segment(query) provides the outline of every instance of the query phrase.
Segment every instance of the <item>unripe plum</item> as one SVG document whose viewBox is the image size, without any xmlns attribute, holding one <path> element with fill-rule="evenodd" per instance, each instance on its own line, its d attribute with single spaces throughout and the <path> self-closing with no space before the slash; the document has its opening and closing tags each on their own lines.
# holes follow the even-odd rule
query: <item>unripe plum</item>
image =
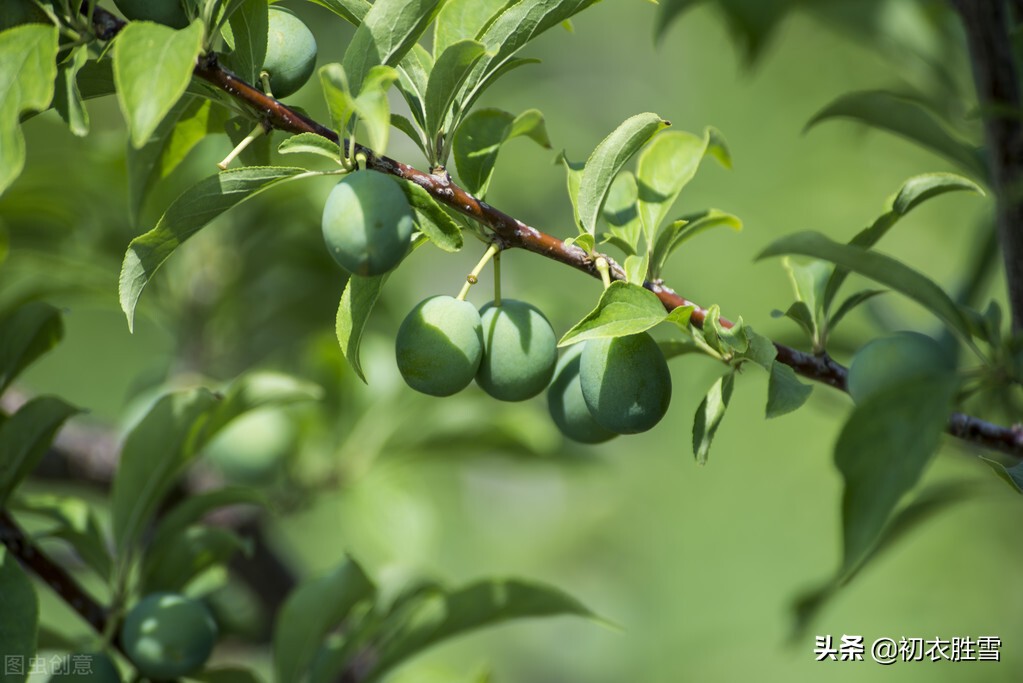
<svg viewBox="0 0 1023 683">
<path fill-rule="evenodd" d="M 181 0 L 114 0 L 114 4 L 128 20 L 146 20 L 160 23 L 178 29 L 188 26 L 189 21 Z"/>
<path fill-rule="evenodd" d="M 270 87 L 274 97 L 279 99 L 293 94 L 307 82 L 314 71 L 317 54 L 317 46 L 314 36 L 307 26 L 288 9 L 273 4 L 269 9 L 269 28 L 266 54 L 262 68 L 269 74 Z"/>
<path fill-rule="evenodd" d="M 394 268 L 404 257 L 410 248 L 413 229 L 413 214 L 404 193 L 395 181 L 380 173 L 366 170 L 352 173 L 344 177 L 332 190 L 325 203 L 322 219 L 322 229 L 325 242 L 331 255 L 344 268 L 354 274 L 366 276 L 380 275 Z"/>
<path fill-rule="evenodd" d="M 954 368 L 954 359 L 936 340 L 920 333 L 905 331 L 891 336 L 875 339 L 863 346 L 855 355 L 850 366 L 848 376 L 848 392 L 855 402 L 859 402 L 892 385 L 911 380 L 951 372 Z"/>
<path fill-rule="evenodd" d="M 491 302 L 480 308 L 483 333 L 484 352 L 476 378 L 477 384 L 488 394 L 502 401 L 521 401 L 540 394 L 551 380 L 557 360 L 557 344 L 554 332 L 548 320 L 536 307 L 526 302 L 504 298 L 498 306 Z"/>
<path fill-rule="evenodd" d="M 69 681 L 77 681 L 81 683 L 121 683 L 122 679 L 120 673 L 111 658 L 106 653 L 79 653 L 69 655 L 66 666 L 63 671 L 54 673 L 50 678 L 50 682 Z"/>
<path fill-rule="evenodd" d="M 126 617 L 121 630 L 121 642 L 128 657 L 143 676 L 159 680 L 174 679 L 193 673 L 203 666 L 213 649 L 217 635 L 215 622 L 206 607 L 199 601 L 174 593 L 153 593 L 140 600 Z"/>
<path fill-rule="evenodd" d="M 650 429 L 660 421 L 666 413 L 671 397 L 671 378 L 663 353 L 650 335 L 645 332 L 629 336 L 589 340 L 582 352 L 580 366 L 580 382 L 584 400 L 595 420 L 606 429 L 622 434 L 639 433 Z"/>
<path fill-rule="evenodd" d="M 408 315 L 400 326 L 396 339 L 396 357 L 399 370 L 408 385 L 418 391 L 435 396 L 451 396 L 470 384 L 480 365 L 483 347 L 482 327 L 479 314 L 473 304 L 447 296 L 435 296 L 420 302 Z"/>
<path fill-rule="evenodd" d="M 586 404 L 582 391 L 579 375 L 581 356 L 587 342 L 582 342 L 570 346 L 558 362 L 553 380 L 547 394 L 549 411 L 553 421 L 565 437 L 581 443 L 596 444 L 614 438 L 617 434 L 603 427 L 596 421 Z"/>
</svg>

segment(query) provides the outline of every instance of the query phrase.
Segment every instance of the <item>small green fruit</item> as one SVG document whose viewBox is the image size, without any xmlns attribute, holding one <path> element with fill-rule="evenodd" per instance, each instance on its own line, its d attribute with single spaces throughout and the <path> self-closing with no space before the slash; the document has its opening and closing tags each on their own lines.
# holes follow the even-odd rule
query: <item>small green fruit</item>
<svg viewBox="0 0 1023 683">
<path fill-rule="evenodd" d="M 146 20 L 160 23 L 178 29 L 188 26 L 189 21 L 181 0 L 114 0 L 114 4 L 128 20 Z"/>
<path fill-rule="evenodd" d="M 549 411 L 553 421 L 560 431 L 568 438 L 581 443 L 592 444 L 604 442 L 614 438 L 617 434 L 601 426 L 594 418 L 586 404 L 583 395 L 579 377 L 581 356 L 587 342 L 571 345 L 558 362 L 554 377 L 547 394 Z"/>
<path fill-rule="evenodd" d="M 557 344 L 554 332 L 548 320 L 537 308 L 528 303 L 512 299 L 503 299 L 499 307 L 489 302 L 480 310 L 483 332 L 484 352 L 476 378 L 477 384 L 488 394 L 502 401 L 521 401 L 540 394 L 552 378 L 557 360 Z"/>
<path fill-rule="evenodd" d="M 380 275 L 394 268 L 404 257 L 410 248 L 413 229 L 413 214 L 404 193 L 397 183 L 381 173 L 370 171 L 359 171 L 344 177 L 333 189 L 327 199 L 322 215 L 322 231 L 329 252 L 342 267 L 354 274 L 366 276 Z"/>
<path fill-rule="evenodd" d="M 848 376 L 848 391 L 853 400 L 858 403 L 892 385 L 915 379 L 951 372 L 954 368 L 954 360 L 938 342 L 928 336 L 914 332 L 901 332 L 894 335 L 873 340 L 862 347 L 855 355 L 850 366 Z"/>
<path fill-rule="evenodd" d="M 262 408 L 244 414 L 225 427 L 204 450 L 207 458 L 231 481 L 253 485 L 269 483 L 279 471 L 295 440 L 295 425 L 286 413 L 277 408 Z"/>
<path fill-rule="evenodd" d="M 142 675 L 159 680 L 174 679 L 193 673 L 203 666 L 211 653 L 217 636 L 216 625 L 208 610 L 201 602 L 173 593 L 153 593 L 140 600 L 126 617 L 121 632 L 121 642 L 126 654 Z"/>
<path fill-rule="evenodd" d="M 663 353 L 649 334 L 641 333 L 629 336 L 590 340 L 582 352 L 580 366 L 580 383 L 585 402 L 595 420 L 606 429 L 622 434 L 639 433 L 650 429 L 660 421 L 666 413 L 671 397 L 671 378 Z"/>
<path fill-rule="evenodd" d="M 482 327 L 479 314 L 472 304 L 447 296 L 435 296 L 422 301 L 407 316 L 400 327 L 396 339 L 396 356 L 398 369 L 408 385 L 418 391 L 435 396 L 451 396 L 470 384 L 480 365 L 483 347 Z"/>
<path fill-rule="evenodd" d="M 52 675 L 48 681 L 76 681 L 80 683 L 121 683 L 122 679 L 116 666 L 112 660 L 106 653 L 76 653 L 68 655 L 67 663 L 63 671 Z"/>
<path fill-rule="evenodd" d="M 279 99 L 293 94 L 307 82 L 314 71 L 317 54 L 317 46 L 314 36 L 307 26 L 289 10 L 273 4 L 269 10 L 269 25 L 267 48 L 263 68 L 269 75 L 270 87 L 274 97 Z"/>
</svg>

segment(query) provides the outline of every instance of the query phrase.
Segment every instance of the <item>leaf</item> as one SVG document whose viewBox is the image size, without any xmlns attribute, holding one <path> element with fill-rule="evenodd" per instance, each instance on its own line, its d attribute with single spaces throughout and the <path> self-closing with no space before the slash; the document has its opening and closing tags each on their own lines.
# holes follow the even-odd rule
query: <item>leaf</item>
<svg viewBox="0 0 1023 683">
<path fill-rule="evenodd" d="M 354 26 L 358 27 L 371 7 L 371 3 L 367 0 L 307 0 L 330 10 L 343 19 L 347 21 Z"/>
<path fill-rule="evenodd" d="M 77 83 L 77 74 L 88 61 L 89 53 L 87 45 L 80 45 L 72 50 L 70 55 L 59 68 L 54 92 L 53 105 L 74 135 L 83 137 L 89 133 L 89 116 L 84 104 L 84 100 Z"/>
<path fill-rule="evenodd" d="M 714 228 L 727 227 L 737 231 L 742 230 L 743 224 L 739 218 L 731 214 L 715 209 L 708 209 L 703 211 L 683 216 L 658 233 L 654 246 L 651 270 L 653 277 L 658 277 L 663 270 L 669 256 L 684 243 L 696 236 Z"/>
<path fill-rule="evenodd" d="M 839 244 L 816 232 L 802 232 L 783 237 L 769 245 L 757 258 L 786 254 L 798 254 L 827 260 L 879 282 L 918 302 L 946 323 L 951 328 L 966 338 L 970 338 L 970 328 L 961 311 L 945 292 L 930 279 L 893 258 L 856 246 Z"/>
<path fill-rule="evenodd" d="M 240 0 L 238 7 L 230 16 L 229 22 L 234 39 L 234 48 L 230 55 L 230 65 L 233 71 L 249 84 L 258 82 L 261 69 L 266 57 L 269 26 L 268 5 L 266 0 Z"/>
<path fill-rule="evenodd" d="M 663 305 L 656 295 L 641 286 L 620 281 L 614 281 L 603 293 L 596 307 L 566 333 L 558 343 L 560 347 L 592 339 L 626 336 L 643 332 L 666 320 L 668 315 Z"/>
<path fill-rule="evenodd" d="M 619 240 L 615 243 L 628 255 L 640 253 L 639 240 L 642 233 L 642 226 L 637 208 L 638 190 L 635 175 L 628 171 L 623 171 L 616 176 L 609 190 L 602 212 L 602 216 L 608 224 L 613 237 Z"/>
<path fill-rule="evenodd" d="M 307 153 L 314 154 L 328 158 L 335 162 L 339 162 L 341 155 L 341 150 L 339 145 L 331 140 L 315 133 L 300 133 L 283 140 L 278 147 L 278 152 L 282 154 Z"/>
<path fill-rule="evenodd" d="M 458 90 L 465 80 L 474 64 L 484 53 L 483 45 L 473 40 L 464 40 L 451 45 L 440 54 L 429 76 L 425 97 L 425 129 L 428 139 L 433 140 L 440 133 Z"/>
<path fill-rule="evenodd" d="M 0 424 L 0 509 L 4 506 L 10 495 L 34 468 L 45 454 L 56 433 L 67 419 L 81 411 L 53 396 L 40 396 L 29 401 L 16 412 Z"/>
<path fill-rule="evenodd" d="M 982 151 L 952 132 L 940 117 L 919 100 L 890 92 L 882 91 L 860 91 L 842 95 L 819 111 L 806 125 L 806 130 L 826 120 L 836 118 L 850 118 L 908 139 L 950 160 L 977 177 L 986 178 L 987 174 Z"/>
<path fill-rule="evenodd" d="M 361 91 L 354 101 L 354 107 L 366 129 L 370 148 L 380 155 L 386 154 L 391 125 L 390 108 L 387 91 L 398 78 L 398 72 L 388 66 L 374 66 L 364 78 Z"/>
<path fill-rule="evenodd" d="M 474 111 L 466 117 L 455 133 L 453 149 L 459 177 L 464 187 L 471 193 L 481 198 L 487 193 L 499 152 L 503 144 L 514 138 L 524 136 L 529 138 L 548 149 L 550 145 L 543 116 L 537 109 L 527 110 L 515 117 L 504 110 L 488 108 Z"/>
<path fill-rule="evenodd" d="M 439 10 L 440 0 L 377 0 L 366 14 L 346 50 L 342 62 L 351 93 L 360 93 L 364 81 L 373 67 L 379 65 L 396 66 L 418 40 Z"/>
<path fill-rule="evenodd" d="M 844 317 L 856 307 L 876 296 L 887 293 L 888 290 L 877 290 L 869 289 L 867 290 L 862 290 L 848 297 L 831 316 L 828 322 L 829 330 L 833 330 Z"/>
<path fill-rule="evenodd" d="M 367 683 L 377 681 L 393 668 L 430 647 L 456 636 L 514 619 L 570 615 L 594 619 L 598 618 L 576 599 L 550 586 L 514 579 L 490 579 L 474 583 L 450 593 L 428 591 L 415 595 L 412 614 L 398 613 L 401 618 L 395 633 L 381 648 L 378 661 L 366 678 Z"/>
<path fill-rule="evenodd" d="M 99 577 L 109 581 L 112 575 L 112 559 L 95 513 L 87 502 L 78 498 L 35 494 L 15 498 L 13 506 L 17 510 L 45 518 L 54 524 L 35 537 L 59 538 L 72 546 L 82 561 L 96 572 Z"/>
<path fill-rule="evenodd" d="M 447 0 L 438 14 L 435 23 L 434 44 L 433 48 L 435 56 L 439 56 L 450 46 L 462 40 L 477 38 L 488 24 L 503 10 L 518 0 Z"/>
<path fill-rule="evenodd" d="M 38 358 L 56 346 L 64 336 L 64 328 L 62 318 L 59 310 L 48 304 L 40 302 L 31 302 L 20 307 L 0 322 L 0 395 L 23 370 Z"/>
<path fill-rule="evenodd" d="M 717 3 L 724 16 L 733 40 L 740 48 L 745 65 L 752 66 L 762 54 L 787 14 L 796 6 L 799 0 L 728 0 L 724 2 Z M 661 40 L 670 24 L 685 11 L 698 4 L 701 0 L 661 0 L 656 25 L 656 39 Z"/>
<path fill-rule="evenodd" d="M 23 113 L 31 111 L 41 111 L 49 106 L 54 92 L 54 81 L 57 75 L 56 60 L 58 45 L 57 27 L 37 24 L 26 24 L 4 31 L 0 35 L 0 196 L 4 193 L 10 185 L 21 173 L 25 159 L 25 143 L 19 120 Z"/>
<path fill-rule="evenodd" d="M 191 98 L 182 98 L 168 113 L 159 124 L 145 144 L 137 148 L 129 143 L 126 156 L 127 163 L 130 206 L 132 219 L 136 221 L 150 189 L 164 174 L 164 167 L 161 160 L 180 119 L 186 115 L 186 111 L 193 110 L 198 100 Z M 182 158 L 199 140 L 194 140 L 181 146 Z M 205 125 L 201 130 L 193 131 L 197 135 L 203 137 L 208 133 Z M 167 173 L 177 165 L 175 161 L 170 161 Z"/>
<path fill-rule="evenodd" d="M 693 431 L 693 445 L 694 455 L 698 464 L 705 464 L 708 458 L 710 447 L 717 430 L 725 414 L 732 394 L 734 383 L 734 371 L 731 371 L 715 381 L 699 406 L 695 415 Z"/>
<path fill-rule="evenodd" d="M 134 310 L 142 291 L 153 275 L 176 248 L 212 220 L 237 204 L 281 182 L 301 177 L 309 177 L 318 174 L 299 168 L 277 167 L 247 167 L 227 170 L 205 179 L 193 186 L 173 202 L 152 230 L 132 240 L 125 255 L 120 275 L 119 292 L 121 306 L 127 317 L 129 329 L 133 329 Z"/>
<path fill-rule="evenodd" d="M 956 377 L 950 374 L 935 374 L 891 385 L 868 397 L 858 404 L 843 428 L 835 448 L 835 462 L 844 479 L 843 505 L 844 569 L 854 567 L 875 544 L 885 524 L 903 495 L 916 484 L 929 460 L 938 447 L 958 385 Z"/>
<path fill-rule="evenodd" d="M 250 140 L 237 156 L 242 166 L 250 166 L 263 167 L 271 165 L 272 147 L 272 135 L 266 131 L 261 123 L 255 123 L 247 116 L 236 116 L 225 121 L 224 130 L 232 145 L 236 147 L 252 135 L 257 136 Z"/>
<path fill-rule="evenodd" d="M 596 223 L 614 178 L 628 160 L 660 130 L 668 124 L 655 114 L 647 113 L 633 116 L 624 122 L 598 145 L 588 159 L 582 173 L 580 180 L 578 201 L 581 227 L 584 232 L 595 234 Z"/>
<path fill-rule="evenodd" d="M 801 383 L 793 369 L 786 365 L 775 360 L 771 365 L 768 387 L 768 398 L 765 418 L 770 419 L 795 411 L 807 401 L 813 390 L 812 386 Z"/>
<path fill-rule="evenodd" d="M 34 585 L 8 548 L 0 544 L 0 629 L 0 641 L 5 661 L 4 683 L 25 683 L 28 679 L 28 673 L 31 668 L 28 664 L 36 655 L 39 620 L 39 609 L 38 598 Z M 17 673 L 6 668 L 6 663 L 17 662 L 22 664 L 20 670 L 24 673 Z"/>
<path fill-rule="evenodd" d="M 191 581 L 213 567 L 224 565 L 238 552 L 251 553 L 251 544 L 232 531 L 219 527 L 195 525 L 165 538 L 162 544 L 148 546 L 142 566 L 141 589 L 143 594 L 163 591 L 182 592 Z"/>
<path fill-rule="evenodd" d="M 416 225 L 431 241 L 444 251 L 451 253 L 456 252 L 462 248 L 463 242 L 460 226 L 445 211 L 424 188 L 411 181 L 398 181 L 416 215 Z"/>
<path fill-rule="evenodd" d="M 223 395 L 204 428 L 203 438 L 198 447 L 202 447 L 233 420 L 250 411 L 269 406 L 281 406 L 320 399 L 323 393 L 321 388 L 317 385 L 280 372 L 268 371 L 252 371 L 235 380 Z"/>
<path fill-rule="evenodd" d="M 398 65 L 399 81 L 398 88 L 409 107 L 411 114 L 420 127 L 425 127 L 425 98 L 428 80 L 433 67 L 433 57 L 427 50 L 417 43 L 405 56 Z"/>
<path fill-rule="evenodd" d="M 159 124 L 185 92 L 202 47 L 203 29 L 202 22 L 197 20 L 188 27 L 179 31 L 154 22 L 131 22 L 118 34 L 113 46 L 113 70 L 119 103 L 129 127 L 131 143 L 136 149 L 145 144 Z"/>
<path fill-rule="evenodd" d="M 274 664 L 277 681 L 301 681 L 312 663 L 315 654 L 325 636 L 342 622 L 357 603 L 375 598 L 376 589 L 371 580 L 354 560 L 347 558 L 343 563 L 326 576 L 304 583 L 292 592 L 282 607 L 275 624 L 273 640 Z"/>
<path fill-rule="evenodd" d="M 336 334 L 342 353 L 360 379 L 365 383 L 366 379 L 361 365 L 360 356 L 361 339 L 367 322 L 379 296 L 383 285 L 387 278 L 387 274 L 369 277 L 354 275 L 350 276 L 341 298 L 336 318 Z"/>
</svg>

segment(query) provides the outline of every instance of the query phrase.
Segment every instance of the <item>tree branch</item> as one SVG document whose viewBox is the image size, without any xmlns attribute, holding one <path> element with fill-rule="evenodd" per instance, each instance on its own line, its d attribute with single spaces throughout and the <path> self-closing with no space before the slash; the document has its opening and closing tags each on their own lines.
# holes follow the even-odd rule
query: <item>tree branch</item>
<svg viewBox="0 0 1023 683">
<path fill-rule="evenodd" d="M 965 30 L 980 109 L 983 116 L 989 168 L 996 196 L 998 232 L 1005 265 L 1013 329 L 1018 332 L 1023 330 L 1023 122 L 1021 118 L 1019 82 L 1009 31 L 1009 19 L 1004 0 L 949 0 L 960 16 Z"/>
</svg>

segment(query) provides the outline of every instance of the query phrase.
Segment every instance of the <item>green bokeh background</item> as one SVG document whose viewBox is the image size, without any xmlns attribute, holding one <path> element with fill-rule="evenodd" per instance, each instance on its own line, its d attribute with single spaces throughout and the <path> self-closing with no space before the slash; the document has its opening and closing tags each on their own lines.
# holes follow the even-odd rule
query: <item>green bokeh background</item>
<svg viewBox="0 0 1023 683">
<path fill-rule="evenodd" d="M 454 455 L 387 453 L 305 509 L 274 521 L 272 537 L 304 576 L 325 570 L 350 552 L 388 585 L 424 573 L 458 584 L 485 575 L 521 576 L 553 583 L 579 598 L 616 627 L 567 618 L 502 626 L 435 649 L 394 674 L 395 682 L 468 681 L 473 672 L 490 665 L 496 681 L 591 683 L 707 681 L 1017 681 L 1023 666 L 1023 548 L 1017 542 L 1019 499 L 967 448 L 948 440 L 925 480 L 975 480 L 978 494 L 936 517 L 864 571 L 828 605 L 805 639 L 787 643 L 793 599 L 827 578 L 840 562 L 840 481 L 830 451 L 851 403 L 837 392 L 818 386 L 809 404 L 796 414 L 765 422 L 766 380 L 759 370 L 744 371 L 706 467 L 694 464 L 691 447 L 692 415 L 719 369 L 707 360 L 686 357 L 672 362 L 675 395 L 666 419 L 653 432 L 586 449 L 564 444 L 547 458 L 511 458 L 494 447 Z M 839 121 L 803 134 L 803 125 L 816 110 L 844 91 L 894 84 L 893 66 L 874 52 L 798 14 L 785 22 L 757 69 L 745 69 L 718 14 L 702 6 L 675 24 L 658 47 L 653 44 L 654 6 L 633 0 L 607 0 L 574 20 L 574 32 L 553 30 L 525 51 L 544 62 L 509 74 L 481 103 L 517 112 L 533 107 L 543 110 L 554 146 L 581 160 L 608 131 L 634 112 L 655 111 L 684 131 L 717 126 L 729 142 L 735 162 L 732 172 L 708 162 L 680 198 L 679 214 L 713 206 L 741 216 L 745 231 L 712 233 L 693 242 L 666 270 L 665 279 L 686 297 L 745 320 L 774 338 L 795 341 L 792 323 L 769 316 L 792 301 L 789 284 L 778 260 L 753 263 L 758 251 L 781 234 L 811 228 L 845 240 L 880 213 L 884 200 L 910 175 L 954 168 L 902 140 Z M 130 337 L 116 305 L 117 261 L 109 262 L 107 295 L 55 297 L 68 313 L 66 342 L 25 377 L 33 391 L 53 391 L 93 410 L 93 419 L 125 421 L 133 391 L 176 362 L 169 355 L 188 331 L 163 325 L 148 291 L 141 301 L 138 331 Z M 428 294 L 455 293 L 481 249 L 471 240 L 455 257 L 424 247 L 390 280 L 366 350 L 370 385 L 359 390 L 365 403 L 396 384 L 389 342 L 403 313 Z M 989 200 L 956 193 L 915 210 L 880 247 L 953 288 Z M 553 154 L 524 140 L 504 148 L 488 200 L 518 218 L 563 238 L 571 235 L 571 211 Z M 901 638 L 1002 637 L 1001 662 L 928 663 L 814 662 L 814 634 Z M 531 254 L 511 252 L 503 257 L 504 294 L 539 304 L 560 335 L 590 308 L 600 294 L 599 283 Z M 27 124 L 29 171 L 46 159 L 62 158 L 72 179 L 89 173 L 88 156 L 51 113 Z M 291 312 L 326 340 L 333 334 L 333 306 L 341 289 L 340 273 L 335 283 L 309 280 L 309 305 Z M 115 104 L 109 101 L 90 104 L 99 156 L 117 157 L 124 137 Z M 350 31 L 319 8 L 297 6 L 319 31 L 322 64 L 339 59 Z M 916 307 L 886 295 L 878 311 L 892 327 L 937 332 L 935 320 Z M 878 332 L 877 318 L 860 311 L 850 318 L 839 342 L 852 350 Z M 331 184 L 276 190 L 259 201 L 321 203 Z M 303 235 L 310 249 L 320 249 L 315 207 L 280 229 Z M 204 233 L 171 259 L 200 262 L 219 245 Z M 188 164 L 195 173 L 226 152 L 226 143 L 205 144 Z M 423 167 L 419 154 L 395 135 L 390 154 Z M 324 119 L 320 96 L 310 85 L 294 99 Z M 511 410 L 472 387 L 467 395 L 493 412 Z M 489 272 L 469 298 L 480 306 L 489 299 Z M 126 204 L 123 185 L 94 200 Z M 181 172 L 160 191 L 169 198 L 187 174 Z M 111 237 L 123 250 L 131 232 Z M 156 277 L 173 278 L 173 265 Z"/>
</svg>

